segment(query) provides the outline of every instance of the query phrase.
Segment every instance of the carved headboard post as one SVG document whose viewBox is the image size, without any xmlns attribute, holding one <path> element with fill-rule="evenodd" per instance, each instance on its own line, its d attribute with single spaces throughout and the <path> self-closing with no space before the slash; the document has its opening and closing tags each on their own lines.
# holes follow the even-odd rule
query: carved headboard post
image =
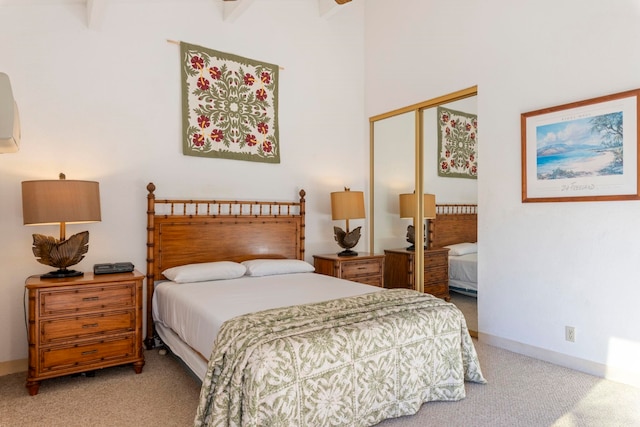
<svg viewBox="0 0 640 427">
<path fill-rule="evenodd" d="M 428 226 L 427 233 L 427 240 L 429 243 L 429 248 L 435 247 L 433 245 L 435 233 L 435 222 L 434 220 L 430 220 L 428 221 L 427 222 L 427 228 Z"/>
<path fill-rule="evenodd" d="M 304 260 L 305 258 L 305 235 L 306 237 L 305 228 L 305 203 L 306 205 L 305 197 L 306 193 L 303 189 L 299 191 L 300 199 L 300 204 L 301 228 L 300 232 L 302 237 L 300 240 L 300 255 L 299 259 Z"/>
<path fill-rule="evenodd" d="M 148 191 L 147 200 L 147 254 L 146 260 L 147 266 L 147 288 L 146 286 L 147 296 L 146 300 L 147 306 L 147 335 L 145 341 L 145 345 L 148 350 L 154 348 L 154 331 L 151 306 L 154 287 L 154 248 L 155 244 L 154 239 L 155 224 L 154 220 L 155 212 L 155 197 L 154 192 L 156 188 L 153 183 L 149 183 L 146 187 Z"/>
</svg>

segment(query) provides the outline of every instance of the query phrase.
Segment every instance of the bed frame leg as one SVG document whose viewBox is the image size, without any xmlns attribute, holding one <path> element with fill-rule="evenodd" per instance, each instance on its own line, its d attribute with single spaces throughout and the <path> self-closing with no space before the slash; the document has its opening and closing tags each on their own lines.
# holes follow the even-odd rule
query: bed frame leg
<svg viewBox="0 0 640 427">
<path fill-rule="evenodd" d="M 144 340 L 145 348 L 148 350 L 152 350 L 155 346 L 155 340 L 152 338 L 147 338 Z"/>
</svg>

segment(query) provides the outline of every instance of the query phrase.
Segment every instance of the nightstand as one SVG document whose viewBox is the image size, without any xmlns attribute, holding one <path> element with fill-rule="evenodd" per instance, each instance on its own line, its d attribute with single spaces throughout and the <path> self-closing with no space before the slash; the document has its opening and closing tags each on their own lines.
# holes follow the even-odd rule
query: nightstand
<svg viewBox="0 0 640 427">
<path fill-rule="evenodd" d="M 335 254 L 314 255 L 314 262 L 315 272 L 344 279 L 380 287 L 383 287 L 384 267 L 384 255 L 364 253 L 358 253 L 358 256 L 346 256 L 342 257 Z"/>
<path fill-rule="evenodd" d="M 145 275 L 135 271 L 127 273 L 95 275 L 91 272 L 79 277 L 52 279 L 42 279 L 38 276 L 30 276 L 25 283 L 28 293 L 28 334 L 29 350 L 28 373 L 26 385 L 31 396 L 38 393 L 41 380 L 125 364 L 132 364 L 136 373 L 141 373 L 144 363 L 142 340 L 142 282 Z"/>
<path fill-rule="evenodd" d="M 424 251 L 424 292 L 449 301 L 450 300 L 448 270 L 448 248 L 437 248 Z M 415 253 L 406 249 L 389 249 L 385 251 L 385 277 L 384 282 L 386 288 L 403 288 L 416 289 L 415 285 L 414 264 Z"/>
</svg>

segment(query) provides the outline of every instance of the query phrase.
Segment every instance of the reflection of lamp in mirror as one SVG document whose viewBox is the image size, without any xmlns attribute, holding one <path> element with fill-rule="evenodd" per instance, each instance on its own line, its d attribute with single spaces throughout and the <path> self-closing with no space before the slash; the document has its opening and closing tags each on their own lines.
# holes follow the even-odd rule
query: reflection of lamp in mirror
<svg viewBox="0 0 640 427">
<path fill-rule="evenodd" d="M 416 200 L 415 193 L 399 194 L 400 216 L 402 218 L 413 218 L 416 210 Z M 424 194 L 423 207 L 423 218 L 427 220 L 436 218 L 436 206 L 435 195 L 431 194 Z M 415 250 L 415 229 L 413 225 L 409 225 L 407 229 L 407 241 L 412 245 L 406 249 L 408 250 Z M 425 241 L 425 249 L 428 249 L 429 244 L 427 232 L 424 233 Z"/>
<path fill-rule="evenodd" d="M 82 272 L 67 269 L 67 267 L 77 264 L 83 259 L 88 250 L 89 232 L 85 231 L 65 239 L 66 223 L 75 223 L 96 222 L 101 220 L 99 189 L 99 182 L 89 181 L 66 180 L 64 174 L 60 174 L 60 180 L 46 180 L 26 181 L 22 182 L 22 196 L 24 225 L 31 225 L 60 224 L 60 239 L 56 241 L 55 237 L 33 234 L 33 252 L 39 262 L 59 269 L 41 276 L 45 278 L 57 278 L 81 276 Z"/>
<path fill-rule="evenodd" d="M 359 240 L 361 232 L 360 226 L 349 232 L 349 219 L 360 219 L 365 218 L 364 198 L 363 192 L 357 191 L 350 191 L 350 189 L 345 187 L 344 191 L 331 193 L 331 207 L 333 220 L 346 220 L 346 232 L 339 227 L 334 226 L 335 239 L 339 246 L 345 249 L 337 255 L 342 256 L 354 256 L 358 253 L 351 249 L 355 247 Z"/>
</svg>

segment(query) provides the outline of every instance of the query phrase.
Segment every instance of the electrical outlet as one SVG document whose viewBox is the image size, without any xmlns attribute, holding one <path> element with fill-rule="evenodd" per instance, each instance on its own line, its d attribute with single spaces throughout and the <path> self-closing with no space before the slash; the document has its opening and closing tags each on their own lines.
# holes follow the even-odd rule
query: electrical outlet
<svg viewBox="0 0 640 427">
<path fill-rule="evenodd" d="M 571 326 L 565 326 L 565 337 L 566 341 L 573 342 L 575 342 L 576 338 L 576 334 L 575 327 Z"/>
</svg>

